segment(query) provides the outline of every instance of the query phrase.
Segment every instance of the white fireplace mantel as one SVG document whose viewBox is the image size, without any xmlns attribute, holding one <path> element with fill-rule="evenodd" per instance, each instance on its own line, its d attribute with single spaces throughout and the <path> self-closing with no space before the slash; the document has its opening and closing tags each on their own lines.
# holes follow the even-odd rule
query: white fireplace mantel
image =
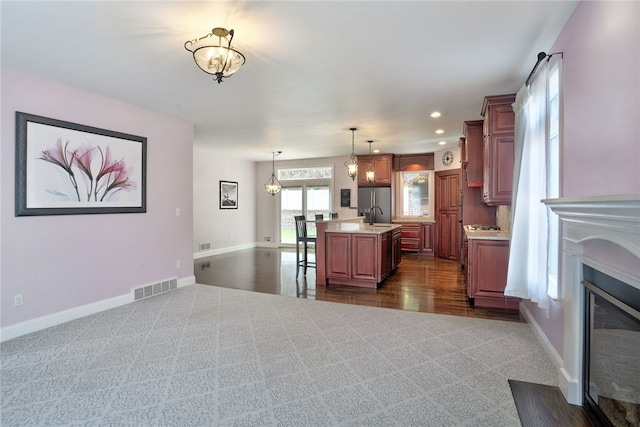
<svg viewBox="0 0 640 427">
<path fill-rule="evenodd" d="M 582 369 L 584 337 L 584 305 L 583 268 L 585 264 L 595 268 L 640 290 L 640 194 L 624 194 L 592 197 L 548 199 L 543 201 L 551 210 L 559 216 L 562 226 L 562 254 L 559 277 L 565 310 L 564 325 L 564 346 L 563 365 L 560 369 L 560 388 L 569 403 L 582 405 Z M 591 249 L 604 245 L 605 250 L 597 251 Z"/>
</svg>

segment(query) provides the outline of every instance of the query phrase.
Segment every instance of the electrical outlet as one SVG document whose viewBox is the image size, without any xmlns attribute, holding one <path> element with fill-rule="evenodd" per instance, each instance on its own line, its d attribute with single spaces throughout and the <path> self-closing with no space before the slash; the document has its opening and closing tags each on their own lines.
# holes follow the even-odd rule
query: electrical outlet
<svg viewBox="0 0 640 427">
<path fill-rule="evenodd" d="M 23 299 L 23 294 L 18 294 L 14 296 L 14 307 L 22 306 L 24 302 Z"/>
<path fill-rule="evenodd" d="M 180 208 L 176 208 L 175 212 L 176 214 L 176 216 L 180 216 L 181 214 L 181 210 Z"/>
<path fill-rule="evenodd" d="M 271 237 L 269 236 L 265 236 L 264 239 L 264 241 L 269 242 L 271 241 Z"/>
<path fill-rule="evenodd" d="M 179 268 L 177 269 L 181 268 L 181 260 L 177 260 L 176 263 L 176 268 Z"/>
</svg>

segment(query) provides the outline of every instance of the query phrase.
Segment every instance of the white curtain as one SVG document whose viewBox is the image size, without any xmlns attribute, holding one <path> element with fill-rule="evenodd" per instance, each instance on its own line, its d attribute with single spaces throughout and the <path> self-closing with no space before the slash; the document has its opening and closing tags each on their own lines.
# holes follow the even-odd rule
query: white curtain
<svg viewBox="0 0 640 427">
<path fill-rule="evenodd" d="M 529 299 L 545 310 L 549 305 L 549 298 L 547 294 L 548 222 L 548 210 L 541 200 L 547 198 L 547 159 L 546 146 L 547 100 L 547 84 L 548 62 L 545 60 L 530 87 L 523 86 L 517 94 L 513 107 L 515 112 L 514 169 L 514 178 L 512 208 L 512 229 L 507 280 L 505 295 Z"/>
</svg>

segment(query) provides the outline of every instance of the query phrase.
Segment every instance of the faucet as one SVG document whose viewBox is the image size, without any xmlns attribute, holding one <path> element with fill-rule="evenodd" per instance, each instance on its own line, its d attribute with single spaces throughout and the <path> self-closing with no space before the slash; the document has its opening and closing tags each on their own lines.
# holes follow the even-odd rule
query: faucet
<svg viewBox="0 0 640 427">
<path fill-rule="evenodd" d="M 380 212 L 381 215 L 385 215 L 384 214 L 382 210 L 379 206 L 375 205 L 373 205 L 370 210 L 369 223 L 371 225 L 373 225 L 375 221 L 375 209 L 377 208 Z"/>
</svg>

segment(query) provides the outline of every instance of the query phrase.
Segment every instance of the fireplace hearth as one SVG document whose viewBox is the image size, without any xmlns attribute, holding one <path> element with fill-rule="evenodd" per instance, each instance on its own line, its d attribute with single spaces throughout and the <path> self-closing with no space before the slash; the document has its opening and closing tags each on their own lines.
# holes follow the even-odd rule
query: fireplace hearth
<svg viewBox="0 0 640 427">
<path fill-rule="evenodd" d="M 583 368 L 584 398 L 584 405 L 590 416 L 601 425 L 606 426 L 625 427 L 640 426 L 640 290 L 590 267 L 585 264 L 582 283 L 585 287 L 585 343 Z"/>
</svg>

